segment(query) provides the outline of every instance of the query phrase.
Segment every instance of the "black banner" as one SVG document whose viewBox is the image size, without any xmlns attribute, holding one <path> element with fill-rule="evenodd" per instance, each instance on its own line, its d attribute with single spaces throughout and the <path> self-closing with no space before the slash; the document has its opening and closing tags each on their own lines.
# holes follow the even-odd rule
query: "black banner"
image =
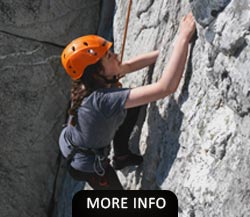
<svg viewBox="0 0 250 217">
<path fill-rule="evenodd" d="M 75 195 L 72 202 L 72 217 L 96 217 L 101 216 L 120 217 L 124 216 L 129 217 L 149 216 L 150 217 L 178 217 L 178 202 L 177 198 L 173 192 L 161 190 L 157 191 L 144 190 L 118 191 L 96 191 L 86 190 L 84 191 L 80 191 L 77 193 Z"/>
</svg>

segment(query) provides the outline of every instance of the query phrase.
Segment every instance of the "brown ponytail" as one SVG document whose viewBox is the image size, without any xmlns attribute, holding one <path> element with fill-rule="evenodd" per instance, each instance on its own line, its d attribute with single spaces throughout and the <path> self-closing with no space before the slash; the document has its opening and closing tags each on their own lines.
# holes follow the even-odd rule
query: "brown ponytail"
<svg viewBox="0 0 250 217">
<path fill-rule="evenodd" d="M 71 107 L 68 111 L 68 114 L 72 117 L 70 123 L 73 126 L 77 125 L 76 124 L 77 114 L 77 110 L 81 104 L 81 103 L 83 99 L 86 95 L 87 91 L 83 84 L 81 80 L 77 80 L 72 82 L 71 95 Z"/>
</svg>

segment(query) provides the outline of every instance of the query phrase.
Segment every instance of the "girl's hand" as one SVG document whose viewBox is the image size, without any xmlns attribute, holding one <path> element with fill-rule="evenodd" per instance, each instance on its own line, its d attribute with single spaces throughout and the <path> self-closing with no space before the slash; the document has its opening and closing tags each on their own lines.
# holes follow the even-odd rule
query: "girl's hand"
<svg viewBox="0 0 250 217">
<path fill-rule="evenodd" d="M 195 21 L 193 16 L 191 12 L 189 13 L 185 16 L 183 17 L 181 22 L 180 25 L 180 36 L 188 40 L 189 41 L 191 40 L 193 35 L 194 35 L 196 28 Z"/>
</svg>

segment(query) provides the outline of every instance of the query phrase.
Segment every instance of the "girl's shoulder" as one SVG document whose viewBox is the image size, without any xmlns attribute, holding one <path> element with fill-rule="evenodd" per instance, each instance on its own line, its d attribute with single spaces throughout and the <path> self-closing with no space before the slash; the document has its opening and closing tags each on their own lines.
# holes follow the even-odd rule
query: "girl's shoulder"
<svg viewBox="0 0 250 217">
<path fill-rule="evenodd" d="M 130 89 L 128 88 L 123 88 L 113 87 L 111 88 L 107 88 L 99 89 L 93 92 L 94 93 L 98 94 L 96 95 L 108 94 L 117 93 L 121 93 L 125 91 L 127 91 Z"/>
<path fill-rule="evenodd" d="M 113 101 L 116 101 L 120 99 L 127 98 L 128 94 L 130 89 L 126 88 L 106 88 L 102 89 L 99 89 L 94 91 L 88 96 L 83 99 L 82 105 L 97 105 L 98 107 L 102 104 L 105 103 L 113 103 Z"/>
</svg>

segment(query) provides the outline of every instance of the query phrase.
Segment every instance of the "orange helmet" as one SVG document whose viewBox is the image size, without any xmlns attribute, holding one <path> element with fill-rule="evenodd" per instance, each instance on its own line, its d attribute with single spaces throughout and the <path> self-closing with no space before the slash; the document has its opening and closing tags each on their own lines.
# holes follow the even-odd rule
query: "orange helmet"
<svg viewBox="0 0 250 217">
<path fill-rule="evenodd" d="M 66 71 L 73 80 L 76 80 L 80 78 L 83 74 L 86 67 L 99 61 L 110 48 L 113 44 L 111 42 L 107 41 L 103 38 L 96 35 L 88 35 L 86 36 L 80 37 L 74 40 L 66 46 L 61 55 L 61 61 Z"/>
</svg>

